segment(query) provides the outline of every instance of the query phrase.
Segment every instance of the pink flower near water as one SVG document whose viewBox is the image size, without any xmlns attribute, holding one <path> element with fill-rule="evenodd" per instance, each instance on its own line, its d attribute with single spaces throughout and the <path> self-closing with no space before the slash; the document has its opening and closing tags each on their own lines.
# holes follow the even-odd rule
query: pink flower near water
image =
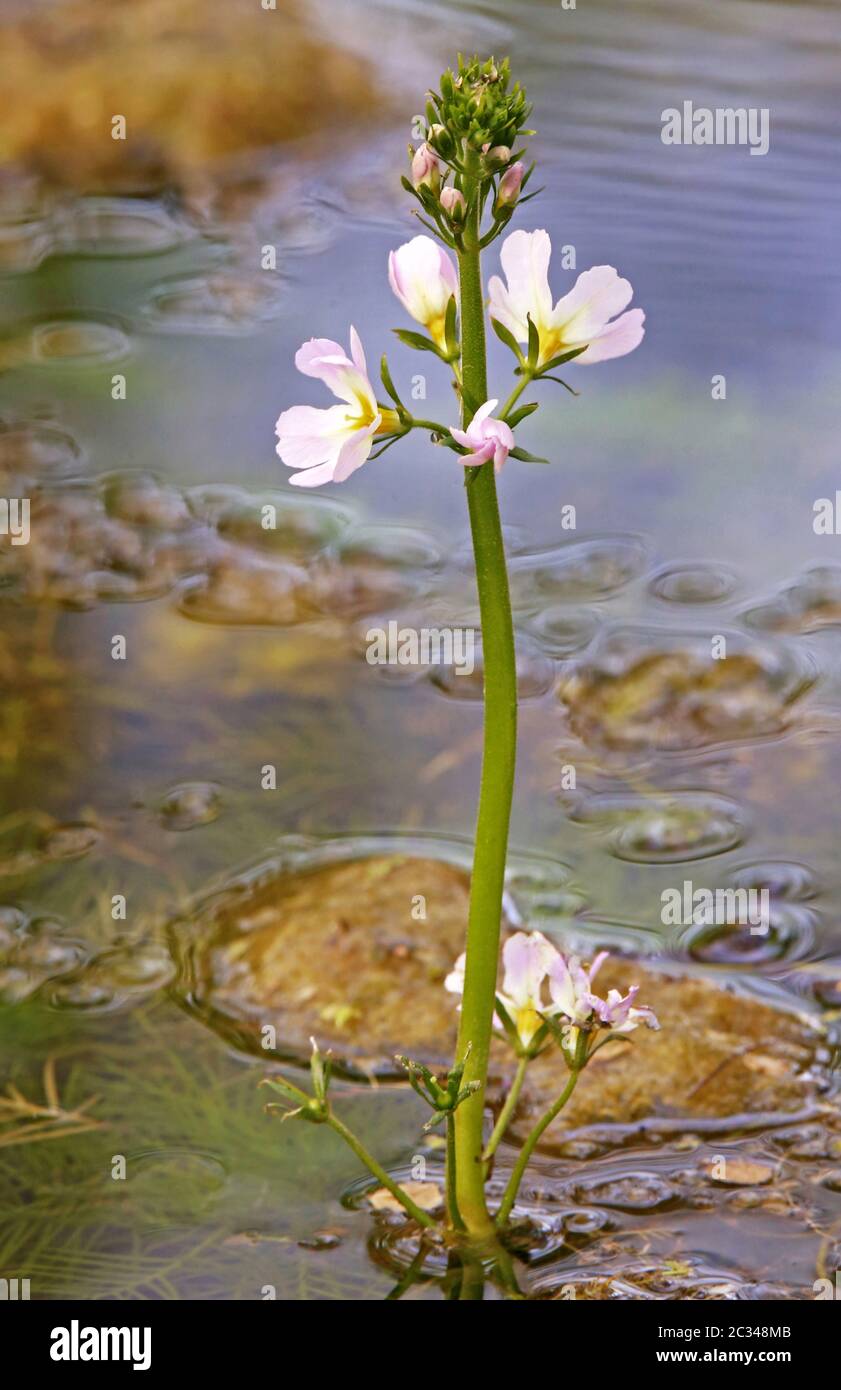
<svg viewBox="0 0 841 1390">
<path fill-rule="evenodd" d="M 280 414 L 276 427 L 278 441 L 276 451 L 286 466 L 302 470 L 289 479 L 293 485 L 308 487 L 344 481 L 368 460 L 375 435 L 392 432 L 397 423 L 396 413 L 380 409 L 368 376 L 365 356 L 357 331 L 350 327 L 350 357 L 338 343 L 325 339 L 311 339 L 298 350 L 294 365 L 304 374 L 322 380 L 342 404 L 325 408 L 294 406 Z"/>
<path fill-rule="evenodd" d="M 645 313 L 638 308 L 624 312 L 634 293 L 631 285 L 611 266 L 596 266 L 582 273 L 569 293 L 554 303 L 548 277 L 552 241 L 545 230 L 515 231 L 503 241 L 500 256 L 507 283 L 495 275 L 489 282 L 489 316 L 508 330 L 520 344 L 529 343 L 528 318 L 534 324 L 539 336 L 539 367 L 556 357 L 579 348 L 585 349 L 574 361 L 582 366 L 625 355 L 637 347 L 643 338 Z"/>
<path fill-rule="evenodd" d="M 596 956 L 587 970 L 575 956 L 568 958 L 557 952 L 549 968 L 549 987 L 552 1003 L 549 1013 L 561 1017 L 574 1027 L 592 1026 L 609 1028 L 616 1033 L 629 1033 L 641 1023 L 657 1030 L 659 1024 L 652 1010 L 645 1006 L 633 1007 L 639 986 L 632 986 L 624 999 L 616 988 L 609 991 L 606 1000 L 594 994 L 593 981 L 609 952 L 603 951 Z"/>
<path fill-rule="evenodd" d="M 494 418 L 492 414 L 499 400 L 493 399 L 484 403 L 476 412 L 466 430 L 451 428 L 450 433 L 458 444 L 470 451 L 459 460 L 466 466 L 477 466 L 493 460 L 495 471 L 500 471 L 515 443 L 513 432 L 504 421 Z"/>
<path fill-rule="evenodd" d="M 426 327 L 439 347 L 445 347 L 445 325 L 448 306 L 452 297 L 458 297 L 458 275 L 455 264 L 445 249 L 430 237 L 419 235 L 390 253 L 388 264 L 389 282 L 392 290 L 411 317 Z"/>
<path fill-rule="evenodd" d="M 527 1047 L 543 1023 L 539 1012 L 545 1007 L 542 998 L 543 988 L 552 959 L 558 952 L 540 932 L 527 933 L 517 932 L 506 940 L 502 954 L 504 970 L 502 987 L 498 992 L 498 998 L 514 1026 L 522 1044 Z M 466 956 L 462 954 L 445 980 L 445 988 L 452 993 L 463 994 Z M 494 1026 L 501 1031 L 502 1023 L 495 1014 Z"/>
<path fill-rule="evenodd" d="M 610 989 L 605 1000 L 594 993 L 594 980 L 608 955 L 607 951 L 598 952 L 588 969 L 574 956 L 564 956 L 541 932 L 517 932 L 506 940 L 502 954 L 504 973 L 497 999 L 513 1024 L 522 1045 L 527 1049 L 545 1020 L 557 1019 L 565 1028 L 586 1029 L 592 1033 L 604 1028 L 619 1034 L 627 1034 L 641 1024 L 657 1030 L 659 1024 L 652 1010 L 646 1006 L 635 1006 L 638 986 L 632 986 L 624 998 L 617 989 Z M 447 991 L 461 995 L 464 990 L 466 956 L 462 954 L 444 981 Z M 502 1024 L 495 1014 L 494 1025 L 501 1030 Z M 547 985 L 551 1003 L 544 997 Z"/>
</svg>

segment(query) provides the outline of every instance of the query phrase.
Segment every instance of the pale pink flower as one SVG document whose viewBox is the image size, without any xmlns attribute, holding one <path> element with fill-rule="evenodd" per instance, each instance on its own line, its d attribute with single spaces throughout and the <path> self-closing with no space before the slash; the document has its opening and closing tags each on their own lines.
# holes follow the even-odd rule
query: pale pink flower
<svg viewBox="0 0 841 1390">
<path fill-rule="evenodd" d="M 502 987 L 497 993 L 498 1002 L 510 1019 L 524 1048 L 528 1047 L 546 1020 L 559 1019 L 568 1038 L 570 1029 L 584 1029 L 594 1033 L 601 1029 L 610 1029 L 613 1033 L 627 1034 L 643 1023 L 650 1028 L 658 1030 L 659 1024 L 652 1010 L 645 1006 L 634 1006 L 639 986 L 632 986 L 624 998 L 613 988 L 604 1000 L 594 993 L 593 981 L 609 953 L 599 952 L 586 969 L 576 956 L 565 957 L 541 932 L 530 933 L 518 932 L 506 939 L 502 954 L 504 971 Z M 466 957 L 463 953 L 445 979 L 445 988 L 454 994 L 463 995 Z M 544 987 L 547 983 L 551 1002 L 544 1000 Z M 501 1020 L 494 1014 L 494 1027 L 502 1029 Z"/>
<path fill-rule="evenodd" d="M 459 459 L 466 466 L 477 466 L 493 459 L 495 471 L 499 472 L 515 444 L 513 432 L 505 422 L 493 417 L 492 413 L 498 404 L 498 400 L 492 399 L 484 403 L 476 412 L 466 430 L 451 428 L 450 433 L 455 441 L 471 452 Z"/>
<path fill-rule="evenodd" d="M 625 355 L 638 346 L 643 336 L 644 312 L 638 308 L 623 313 L 633 294 L 632 286 L 611 266 L 596 266 L 582 273 L 569 293 L 554 305 L 548 279 L 551 242 L 546 230 L 514 232 L 503 241 L 500 257 L 507 284 L 495 275 L 489 282 L 490 315 L 522 343 L 527 344 L 529 316 L 539 335 L 539 367 L 565 352 L 585 348 L 575 363 L 589 364 Z"/>
<path fill-rule="evenodd" d="M 504 975 L 502 988 L 498 993 L 499 1000 L 513 1023 L 521 1043 L 527 1048 L 543 1023 L 541 1012 L 545 1006 L 542 1001 L 542 988 L 553 960 L 559 954 L 541 932 L 518 932 L 506 940 L 503 950 Z"/>
<path fill-rule="evenodd" d="M 552 1001 L 551 1014 L 560 1014 L 571 1023 L 577 1026 L 589 1023 L 595 1011 L 595 997 L 592 990 L 592 981 L 609 953 L 602 951 L 594 959 L 588 971 L 583 967 L 577 957 L 568 958 L 557 952 L 549 970 L 549 987 Z"/>
<path fill-rule="evenodd" d="M 659 1023 L 653 1011 L 647 1006 L 634 1007 L 634 1002 L 639 990 L 639 986 L 630 986 L 628 994 L 623 998 L 618 990 L 614 989 L 609 990 L 605 1001 L 595 998 L 594 1003 L 595 1010 L 601 1023 L 616 1033 L 629 1033 L 641 1022 L 652 1029 L 659 1029 Z"/>
<path fill-rule="evenodd" d="M 567 958 L 557 953 L 549 968 L 549 989 L 553 1002 L 547 1013 L 561 1016 L 574 1027 L 591 1026 L 610 1028 L 614 1032 L 623 1034 L 631 1032 L 642 1022 L 654 1030 L 660 1027 L 652 1010 L 646 1006 L 633 1007 L 639 986 L 632 986 L 624 999 L 618 990 L 610 989 L 606 999 L 599 998 L 593 991 L 594 978 L 609 953 L 603 950 L 594 959 L 588 970 L 584 968 L 576 957 Z"/>
<path fill-rule="evenodd" d="M 451 298 L 458 295 L 458 274 L 453 260 L 438 242 L 425 235 L 419 235 L 389 254 L 388 275 L 391 288 L 410 316 L 425 327 L 440 348 L 446 345 L 445 328 L 447 309 Z"/>
<path fill-rule="evenodd" d="M 498 998 L 512 1022 L 522 1045 L 527 1048 L 542 1025 L 540 1013 L 543 1008 L 542 991 L 551 963 L 558 952 L 540 932 L 527 933 L 517 932 L 506 940 L 502 954 L 504 970 L 502 988 L 498 992 Z M 466 956 L 462 954 L 445 980 L 445 988 L 452 993 L 463 994 Z M 502 1021 L 494 1014 L 494 1027 L 502 1029 Z"/>
<path fill-rule="evenodd" d="M 391 433 L 398 424 L 396 412 L 380 409 L 368 376 L 364 350 L 355 328 L 350 328 L 350 358 L 338 343 L 325 339 L 311 339 L 298 350 L 294 364 L 303 374 L 321 379 L 343 404 L 327 408 L 295 406 L 281 413 L 276 426 L 278 441 L 276 451 L 286 466 L 303 470 L 289 478 L 292 485 L 314 487 L 329 482 L 342 482 L 365 463 L 371 452 L 375 435 Z"/>
</svg>

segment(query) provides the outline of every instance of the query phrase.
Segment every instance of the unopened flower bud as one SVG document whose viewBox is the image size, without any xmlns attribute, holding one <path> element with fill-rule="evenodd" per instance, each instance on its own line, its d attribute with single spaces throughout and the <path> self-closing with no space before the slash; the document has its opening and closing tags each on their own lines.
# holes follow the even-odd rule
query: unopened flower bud
<svg viewBox="0 0 841 1390">
<path fill-rule="evenodd" d="M 499 184 L 496 202 L 496 208 L 508 207 L 516 203 L 519 195 L 525 171 L 523 163 L 517 162 L 509 167 L 502 176 Z"/>
<path fill-rule="evenodd" d="M 511 156 L 511 151 L 509 147 L 504 145 L 498 145 L 486 151 L 486 160 L 489 166 L 494 169 L 500 169 L 505 167 L 509 163 Z"/>
<path fill-rule="evenodd" d="M 445 160 L 452 158 L 455 152 L 455 144 L 452 134 L 444 125 L 438 124 L 429 125 L 427 137 L 427 144 L 431 146 L 433 150 Z"/>
<path fill-rule="evenodd" d="M 441 183 L 441 167 L 439 161 L 430 145 L 424 142 L 413 155 L 411 169 L 411 176 L 414 187 L 418 188 L 424 185 L 428 186 L 433 192 L 437 193 Z"/>
<path fill-rule="evenodd" d="M 441 191 L 440 202 L 442 207 L 453 222 L 461 222 L 465 219 L 467 208 L 466 200 L 462 192 L 451 186 L 447 186 Z"/>
</svg>

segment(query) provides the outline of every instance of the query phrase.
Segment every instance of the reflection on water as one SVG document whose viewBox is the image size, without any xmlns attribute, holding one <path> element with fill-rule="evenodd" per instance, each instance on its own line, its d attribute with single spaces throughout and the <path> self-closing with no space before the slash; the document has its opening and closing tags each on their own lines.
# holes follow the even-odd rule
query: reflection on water
<svg viewBox="0 0 841 1390">
<path fill-rule="evenodd" d="M 476 624 L 460 477 L 451 456 L 415 439 L 328 497 L 292 496 L 273 452 L 273 423 L 282 406 L 312 397 L 291 363 L 300 340 L 357 326 L 374 355 L 387 347 L 399 390 L 417 365 L 387 332 L 396 321 L 383 274 L 388 249 L 414 232 L 397 180 L 421 90 L 457 46 L 509 51 L 534 103 L 543 194 L 523 215 L 586 265 L 615 262 L 649 315 L 645 347 L 618 368 L 576 369 L 577 401 L 560 393 L 523 429 L 552 468 L 509 464 L 503 477 L 524 702 L 514 838 L 537 862 L 512 866 L 513 909 L 534 925 L 695 967 L 767 999 L 839 1009 L 838 777 L 841 770 L 839 539 L 813 531 L 814 504 L 840 487 L 833 408 L 838 365 L 837 14 L 831 5 L 750 0 L 605 0 L 566 11 L 552 0 L 466 4 L 332 0 L 331 36 L 354 52 L 350 70 L 315 39 L 336 98 L 309 139 L 272 147 L 263 119 L 233 146 L 193 148 L 179 125 L 163 172 L 144 156 L 143 180 L 126 190 L 91 153 L 60 170 L 19 150 L 0 192 L 2 492 L 32 499 L 32 543 L 0 550 L 0 783 L 4 792 L 0 837 L 0 1032 L 22 1089 L 56 1053 L 69 1105 L 97 1092 L 107 1130 L 0 1151 L 0 1267 L 26 1267 L 43 1296 L 257 1297 L 382 1298 L 418 1253 L 400 1222 L 357 1201 L 354 1160 L 305 1134 L 282 1136 L 260 1114 L 252 1067 L 174 1001 L 169 924 L 291 836 L 431 831 L 461 848 L 472 830 L 479 751 L 481 655 L 470 678 L 444 666 L 400 676 L 365 663 L 365 630 L 381 622 Z M 839 1141 L 834 1119 L 803 1113 L 719 1133 L 634 1127 L 617 1148 L 590 1132 L 540 1167 L 523 1203 L 521 1253 L 530 1295 L 653 1298 L 783 1297 L 838 1261 Z M 731 927 L 661 927 L 660 893 L 691 876 L 700 887 L 768 886 L 773 908 L 766 938 Z M 770 152 L 662 145 L 660 112 L 683 104 L 769 107 Z M 417 1148 L 418 1117 L 412 1097 L 348 1087 L 347 1105 L 397 1172 Z M 724 1142 L 776 1178 L 722 1187 L 705 1166 Z M 439 1297 L 448 1261 L 432 1252 L 410 1297 Z M 106 1155 L 135 1155 L 141 1180 L 116 1193 Z M 446 382 L 429 374 L 430 415 L 453 414 Z M 502 383 L 506 354 L 492 345 L 492 377 Z M 370 55 L 372 33 L 383 69 L 369 86 Z M 728 641 L 727 662 L 709 658 L 714 638 Z M 194 110 L 214 100 L 210 69 Z M 202 7 L 224 31 L 219 4 Z"/>
</svg>

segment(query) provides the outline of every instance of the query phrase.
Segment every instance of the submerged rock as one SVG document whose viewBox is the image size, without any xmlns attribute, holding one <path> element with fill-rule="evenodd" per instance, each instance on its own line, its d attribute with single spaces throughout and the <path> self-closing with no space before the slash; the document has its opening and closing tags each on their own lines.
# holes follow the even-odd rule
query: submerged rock
<svg viewBox="0 0 841 1390">
<path fill-rule="evenodd" d="M 331 128 L 341 132 L 376 111 L 383 95 L 375 90 L 367 60 L 342 50 L 317 29 L 305 6 L 285 1 L 272 11 L 253 0 L 230 0 L 224 5 L 208 5 L 199 0 L 132 0 L 132 5 L 114 6 L 99 0 L 64 0 L 7 17 L 0 30 L 6 55 L 0 92 L 7 116 L 0 144 L 0 162 L 34 169 L 53 183 L 93 192 L 181 184 L 217 161 Z M 125 117 L 125 135 L 112 136 L 114 118 Z"/>
<path fill-rule="evenodd" d="M 604 1048 L 585 1071 L 564 1111 L 544 1137 L 542 1148 L 575 1154 L 578 1142 L 592 1140 L 597 1150 L 639 1139 L 676 1138 L 691 1131 L 723 1133 L 728 1128 L 752 1127 L 750 1116 L 760 1120 L 760 1126 L 774 1114 L 795 1112 L 817 1103 L 826 1081 L 819 1064 L 820 1032 L 800 1017 L 720 987 L 705 979 L 662 974 L 615 956 L 607 961 L 599 975 L 600 992 L 639 983 L 641 999 L 655 1010 L 662 1027 L 658 1033 L 639 1027 L 629 1044 L 617 1041 Z M 521 1138 L 562 1089 L 568 1073 L 555 1049 L 542 1055 L 529 1068 L 526 1091 L 513 1127 L 513 1136 Z"/>
<path fill-rule="evenodd" d="M 611 634 L 591 660 L 580 663 L 560 685 L 559 693 L 575 732 L 586 742 L 626 751 L 645 749 L 682 750 L 716 744 L 726 740 L 753 738 L 779 733 L 790 724 L 792 703 L 808 688 L 812 678 L 806 668 L 800 669 L 781 650 L 745 645 L 736 634 L 669 640 L 667 634 L 636 632 L 630 629 Z"/>
<path fill-rule="evenodd" d="M 404 1053 L 435 1066 L 449 1062 L 457 1028 L 456 999 L 443 988 L 443 981 L 464 944 L 470 882 L 465 870 L 437 859 L 376 854 L 285 870 L 275 863 L 209 897 L 189 922 L 175 923 L 171 935 L 183 962 L 179 990 L 185 1001 L 231 1041 L 249 1051 L 306 1061 L 314 1034 L 323 1048 L 332 1048 L 339 1068 L 350 1074 L 402 1078 L 393 1054 Z M 549 1148 L 584 1142 L 596 1151 L 636 1138 L 724 1130 L 732 1122 L 759 1127 L 817 1105 L 826 1080 L 820 1063 L 820 1033 L 804 1019 L 701 979 L 660 973 L 631 960 L 612 957 L 599 977 L 604 989 L 639 984 L 641 998 L 655 1009 L 663 1026 L 659 1033 L 638 1028 L 631 1043 L 615 1042 L 602 1050 L 583 1076 L 564 1115 L 546 1135 Z M 514 1127 L 520 1137 L 563 1088 L 566 1074 L 560 1053 L 554 1048 L 532 1064 Z M 511 1052 L 501 1040 L 494 1045 L 492 1101 L 512 1066 Z"/>
<path fill-rule="evenodd" d="M 468 908 L 469 878 L 464 871 L 440 860 L 395 856 L 373 856 L 292 873 L 276 873 L 244 889 L 241 885 L 213 900 L 193 921 L 198 936 L 191 955 L 187 993 L 199 1010 L 226 1034 L 250 1050 L 303 1058 L 309 1055 L 311 1034 L 317 1035 L 320 1046 L 332 1048 L 339 1067 L 354 1073 L 403 1077 L 393 1055 L 404 1052 L 437 1064 L 446 1062 L 456 1039 L 456 1000 L 442 988 L 444 979 L 462 947 Z"/>
</svg>

